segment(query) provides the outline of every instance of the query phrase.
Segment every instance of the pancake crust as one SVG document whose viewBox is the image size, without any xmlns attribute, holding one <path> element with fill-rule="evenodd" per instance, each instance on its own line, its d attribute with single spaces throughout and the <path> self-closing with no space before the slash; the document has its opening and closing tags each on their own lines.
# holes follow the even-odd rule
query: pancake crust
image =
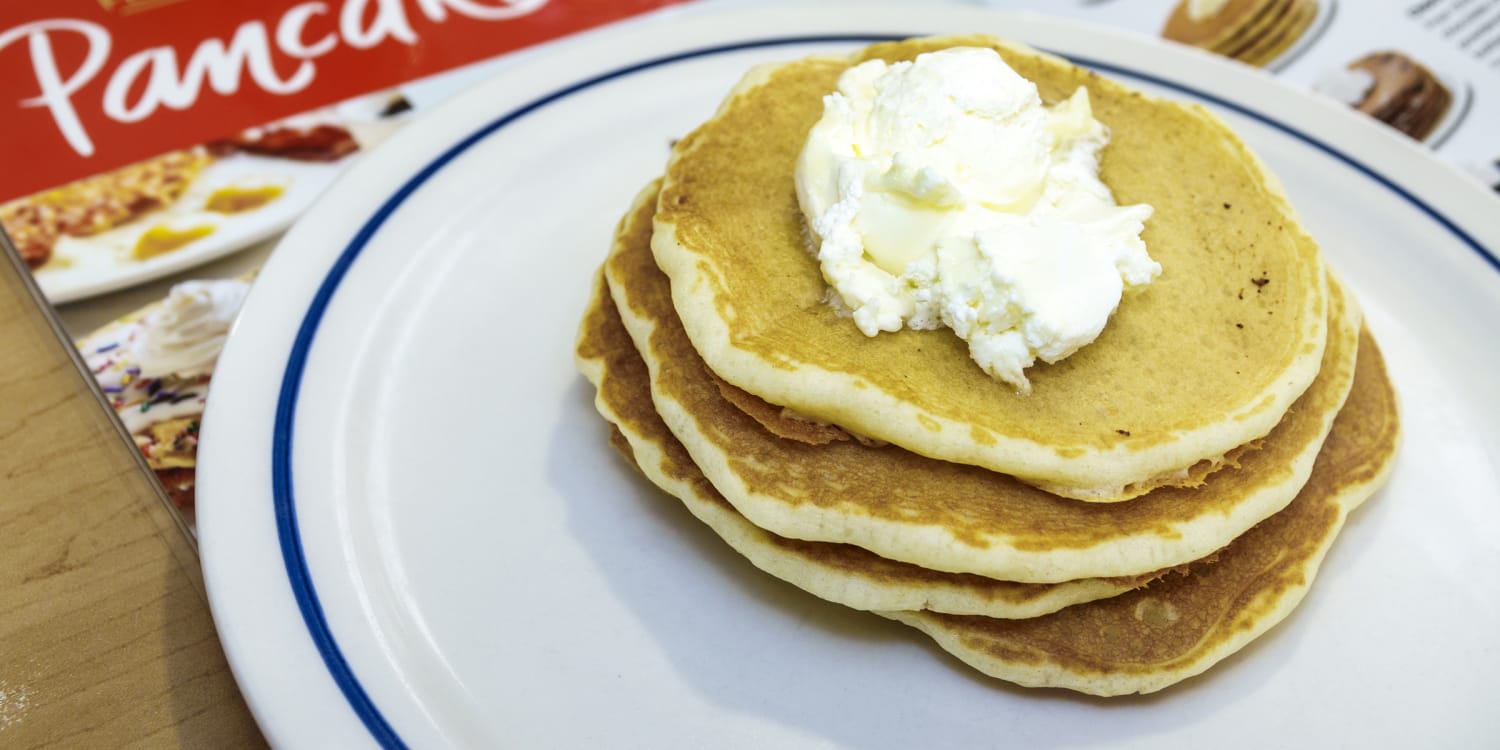
<svg viewBox="0 0 1500 750">
<path fill-rule="evenodd" d="M 1378 349 L 1367 330 L 1362 332 L 1354 387 L 1319 456 L 1311 478 L 1291 506 L 1253 528 L 1223 551 L 1214 565 L 1195 568 L 1192 576 L 1166 578 L 1138 591 L 1029 620 L 1004 620 L 907 612 L 882 613 L 926 632 L 943 648 L 986 674 L 1027 686 L 1061 687 L 1101 696 L 1153 692 L 1200 673 L 1241 648 L 1285 618 L 1303 598 L 1347 516 L 1385 481 L 1393 464 L 1400 433 L 1398 404 Z"/>
<path fill-rule="evenodd" d="M 1264 5 L 1252 18 L 1247 19 L 1236 28 L 1233 33 L 1206 48 L 1220 54 L 1232 56 L 1234 50 L 1253 44 L 1272 31 L 1282 20 L 1298 0 L 1274 0 Z"/>
<path fill-rule="evenodd" d="M 1302 231 L 1274 179 L 1224 125 L 1200 108 L 1151 99 L 1054 58 L 973 36 L 876 45 L 855 59 L 809 59 L 751 73 L 713 119 L 677 144 L 662 193 L 651 249 L 672 282 L 674 305 L 697 351 L 719 377 L 769 402 L 926 456 L 975 465 L 1045 485 L 1054 493 L 1094 501 L 1126 500 L 1132 483 L 1156 484 L 1268 433 L 1315 377 L 1325 346 L 1328 291 L 1316 244 Z M 1164 270 L 1160 280 L 1123 302 L 1098 340 L 1062 362 L 1028 369 L 1034 391 L 1025 397 L 985 374 L 968 356 L 966 344 L 947 330 L 886 332 L 869 339 L 825 301 L 826 286 L 807 244 L 793 185 L 794 163 L 808 128 L 821 115 L 821 99 L 845 68 L 863 58 L 899 59 L 957 44 L 993 46 L 1051 102 L 1086 84 L 1097 115 L 1114 133 L 1101 161 L 1101 175 L 1121 204 L 1150 203 L 1157 210 L 1143 237 Z"/>
<path fill-rule="evenodd" d="M 1289 503 L 1301 487 L 1352 381 L 1360 315 L 1352 300 L 1336 293 L 1331 310 L 1332 331 L 1320 375 L 1258 449 L 1249 451 L 1195 489 L 1162 488 L 1124 504 L 1081 503 L 1057 497 L 1006 476 L 975 467 L 933 460 L 891 445 L 876 449 L 851 441 L 814 445 L 780 439 L 725 401 L 687 335 L 672 303 L 672 288 L 650 253 L 654 206 L 647 199 L 624 220 L 604 271 L 626 327 L 650 368 L 655 409 L 717 490 L 753 524 L 783 537 L 858 545 L 882 557 L 936 570 L 976 574 L 1003 580 L 1048 583 L 1084 578 L 1139 575 L 1200 559 Z"/>
<path fill-rule="evenodd" d="M 1239 25 L 1233 34 L 1206 48 L 1225 56 L 1232 56 L 1235 50 L 1254 44 L 1279 25 L 1298 0 L 1274 0 L 1265 4 L 1254 17 Z"/>
<path fill-rule="evenodd" d="M 1314 0 L 1297 0 L 1275 29 L 1260 40 L 1231 53 L 1234 57 L 1252 65 L 1263 67 L 1274 61 L 1292 47 L 1306 32 L 1312 25 L 1318 14 L 1318 6 Z"/>
<path fill-rule="evenodd" d="M 1201 20 L 1194 20 L 1188 12 L 1188 0 L 1180 0 L 1169 15 L 1161 33 L 1164 38 L 1199 47 L 1213 48 L 1245 34 L 1247 30 L 1266 25 L 1268 13 L 1288 0 L 1230 0 L 1216 13 Z"/>
<path fill-rule="evenodd" d="M 833 425 L 790 416 L 787 410 L 764 401 L 714 376 L 714 380 L 722 396 L 735 407 L 753 418 L 769 431 L 781 438 L 817 445 L 853 438 L 849 433 Z"/>
<path fill-rule="evenodd" d="M 626 330 L 601 276 L 582 324 L 576 349 L 579 368 L 597 389 L 596 408 L 615 427 L 616 445 L 654 485 L 683 501 L 689 511 L 759 569 L 823 599 L 861 610 L 914 609 L 1002 618 L 1036 617 L 1069 605 L 1114 596 L 1144 585 L 1160 574 L 1106 579 L 1086 579 L 1056 584 L 1028 584 L 1000 581 L 972 575 L 943 573 L 885 559 L 852 545 L 792 540 L 770 534 L 748 522 L 711 485 L 654 410 L 647 369 Z"/>
</svg>

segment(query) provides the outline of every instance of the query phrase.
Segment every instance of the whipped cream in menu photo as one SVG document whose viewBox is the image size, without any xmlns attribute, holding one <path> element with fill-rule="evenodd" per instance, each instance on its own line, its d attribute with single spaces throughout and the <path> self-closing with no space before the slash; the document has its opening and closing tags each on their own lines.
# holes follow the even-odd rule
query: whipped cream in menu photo
<svg viewBox="0 0 1500 750">
<path fill-rule="evenodd" d="M 191 525 L 195 515 L 196 457 L 199 429 L 215 364 L 250 287 L 248 280 L 230 279 L 183 282 L 173 286 L 167 297 L 103 327 L 76 342 L 90 372 L 178 510 Z"/>
</svg>

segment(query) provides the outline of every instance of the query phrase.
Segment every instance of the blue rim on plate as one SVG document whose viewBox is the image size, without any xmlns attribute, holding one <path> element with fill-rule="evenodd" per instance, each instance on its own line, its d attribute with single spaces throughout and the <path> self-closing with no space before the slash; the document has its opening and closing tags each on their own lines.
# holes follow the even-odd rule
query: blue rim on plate
<svg viewBox="0 0 1500 750">
<path fill-rule="evenodd" d="M 327 272 L 299 327 L 280 386 L 274 425 L 272 452 L 273 499 L 279 544 L 290 585 L 307 629 L 329 672 L 352 709 L 379 744 L 386 748 L 407 748 L 356 677 L 331 632 L 308 568 L 296 518 L 291 461 L 294 417 L 307 357 L 328 304 L 357 258 L 386 221 L 419 188 L 446 165 L 485 138 L 520 119 L 555 102 L 613 80 L 687 60 L 752 49 L 801 44 L 834 43 L 874 43 L 921 35 L 840 34 L 777 37 L 707 47 L 655 58 L 609 71 L 538 97 L 494 119 L 443 152 L 400 186 L 361 227 Z M 1122 66 L 1077 56 L 1062 55 L 1075 64 L 1165 87 L 1254 119 L 1328 155 L 1383 186 L 1424 213 L 1500 272 L 1500 255 L 1488 249 L 1434 207 L 1364 163 L 1317 138 L 1296 129 L 1272 117 L 1203 90 Z"/>
</svg>

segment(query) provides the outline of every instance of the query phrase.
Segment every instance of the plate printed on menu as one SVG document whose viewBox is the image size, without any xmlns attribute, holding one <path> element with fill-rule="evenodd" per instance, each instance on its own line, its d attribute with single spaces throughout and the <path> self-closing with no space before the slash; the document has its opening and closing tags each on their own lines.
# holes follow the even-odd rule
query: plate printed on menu
<svg viewBox="0 0 1500 750">
<path fill-rule="evenodd" d="M 267 239 L 286 229 L 363 150 L 372 147 L 402 123 L 408 107 L 398 92 L 379 92 L 251 129 L 231 137 L 183 149 L 0 205 L 0 220 L 50 302 L 60 304 L 115 291 L 199 265 Z"/>
</svg>

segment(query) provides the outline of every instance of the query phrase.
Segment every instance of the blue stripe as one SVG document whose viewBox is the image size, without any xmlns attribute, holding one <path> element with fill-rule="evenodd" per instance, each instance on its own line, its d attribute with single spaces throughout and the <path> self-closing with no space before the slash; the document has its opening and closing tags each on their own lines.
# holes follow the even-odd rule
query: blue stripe
<svg viewBox="0 0 1500 750">
<path fill-rule="evenodd" d="M 745 50 L 801 44 L 864 43 L 902 39 L 912 35 L 840 34 L 765 39 L 702 48 L 656 58 L 603 73 L 542 96 L 496 119 L 448 149 L 403 184 L 371 216 L 338 257 L 313 298 L 299 328 L 283 376 L 275 417 L 272 451 L 273 499 L 280 547 L 290 585 L 309 634 L 336 684 L 377 743 L 386 749 L 407 747 L 359 682 L 332 635 L 306 561 L 296 516 L 291 463 L 294 420 L 307 358 L 328 305 L 353 263 L 392 214 L 438 171 L 480 141 L 516 121 L 559 100 L 613 80 L 682 61 Z M 1191 95 L 1256 120 L 1329 155 L 1394 192 L 1438 223 L 1500 271 L 1500 259 L 1432 206 L 1358 160 L 1329 145 L 1265 115 L 1208 92 L 1101 61 L 1075 57 L 1070 59 L 1081 65 L 1145 81 Z"/>
</svg>

